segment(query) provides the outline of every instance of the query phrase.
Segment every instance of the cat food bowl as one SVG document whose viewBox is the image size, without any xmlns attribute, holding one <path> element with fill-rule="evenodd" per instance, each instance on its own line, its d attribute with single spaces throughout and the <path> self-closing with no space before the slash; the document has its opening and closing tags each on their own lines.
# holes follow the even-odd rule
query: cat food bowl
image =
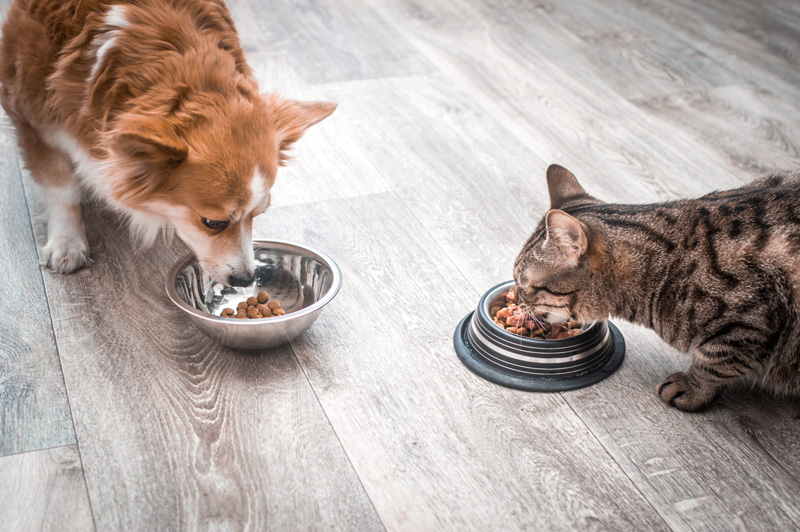
<svg viewBox="0 0 800 532">
<path fill-rule="evenodd" d="M 490 316 L 490 307 L 515 285 L 512 280 L 495 286 L 483 295 L 476 310 L 467 315 L 457 326 L 454 336 L 455 349 L 461 361 L 476 374 L 492 382 L 508 387 L 529 391 L 550 392 L 574 390 L 597 383 L 612 374 L 619 366 L 624 358 L 625 342 L 620 332 L 611 322 L 601 321 L 582 326 L 583 332 L 568 338 L 556 340 L 548 340 L 523 337 L 504 330 L 497 326 Z"/>
<path fill-rule="evenodd" d="M 286 343 L 301 334 L 314 322 L 325 305 L 333 299 L 341 285 L 341 273 L 334 261 L 323 253 L 301 245 L 286 241 L 254 241 L 255 282 L 249 287 L 228 287 L 212 281 L 201 269 L 195 257 L 190 254 L 177 261 L 167 275 L 166 290 L 173 303 L 184 312 L 200 331 L 222 345 L 239 349 L 265 349 Z M 267 292 L 271 300 L 279 301 L 286 315 L 258 319 L 236 319 L 219 316 L 224 308 L 236 309 L 238 304 L 263 291 Z"/>
</svg>

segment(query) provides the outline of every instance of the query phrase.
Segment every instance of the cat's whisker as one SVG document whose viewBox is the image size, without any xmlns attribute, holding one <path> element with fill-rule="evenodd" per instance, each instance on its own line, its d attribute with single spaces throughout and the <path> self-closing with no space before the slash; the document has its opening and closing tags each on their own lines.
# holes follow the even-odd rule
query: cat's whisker
<svg viewBox="0 0 800 532">
<path fill-rule="evenodd" d="M 547 330 L 547 327 L 545 323 L 544 316 L 541 310 L 537 307 L 527 307 L 521 310 L 523 310 L 524 319 L 526 323 L 533 322 L 534 328 L 529 328 L 532 337 L 534 330 Z"/>
<path fill-rule="evenodd" d="M 562 318 L 566 321 L 570 319 L 569 313 L 563 313 L 552 308 L 548 309 L 544 309 L 540 307 L 534 307 L 536 311 L 540 313 L 543 317 L 549 314 L 554 314 L 552 315 L 558 316 Z"/>
</svg>

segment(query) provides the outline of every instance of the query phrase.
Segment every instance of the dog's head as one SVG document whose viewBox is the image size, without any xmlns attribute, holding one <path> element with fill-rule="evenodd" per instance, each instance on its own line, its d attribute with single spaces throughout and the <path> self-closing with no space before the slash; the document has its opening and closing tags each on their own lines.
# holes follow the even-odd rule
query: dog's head
<svg viewBox="0 0 800 532">
<path fill-rule="evenodd" d="M 336 108 L 335 104 L 324 102 L 302 102 L 284 99 L 271 95 L 244 95 L 234 98 L 217 97 L 217 102 L 185 98 L 164 103 L 174 108 L 131 112 L 120 117 L 110 139 L 112 173 L 120 177 L 114 179 L 113 197 L 130 211 L 134 230 L 145 234 L 145 240 L 154 240 L 156 232 L 149 229 L 169 225 L 192 248 L 205 271 L 216 281 L 235 286 L 246 286 L 253 282 L 252 220 L 267 208 L 278 168 L 288 159 L 287 151 L 306 129 L 330 115 Z"/>
</svg>

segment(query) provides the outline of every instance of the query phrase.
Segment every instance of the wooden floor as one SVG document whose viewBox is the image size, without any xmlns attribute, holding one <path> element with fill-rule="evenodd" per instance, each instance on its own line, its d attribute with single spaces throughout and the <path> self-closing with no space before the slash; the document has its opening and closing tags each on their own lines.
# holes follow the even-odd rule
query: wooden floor
<svg viewBox="0 0 800 532">
<path fill-rule="evenodd" d="M 555 161 L 575 171 L 590 193 L 612 202 L 644 202 L 695 195 L 739 185 L 767 172 L 800 166 L 800 4 L 795 0 L 425 0 L 231 0 L 230 7 L 262 88 L 299 98 L 339 101 L 340 109 L 297 144 L 294 165 L 281 171 L 270 210 L 255 222 L 255 236 L 300 241 L 328 252 L 343 269 L 344 288 L 308 332 L 289 346 L 253 355 L 220 348 L 198 333 L 168 301 L 163 289 L 165 271 L 186 249 L 179 241 L 137 254 L 113 217 L 95 206 L 85 212 L 94 265 L 67 277 L 39 270 L 37 252 L 45 234 L 38 200 L 16 154 L 13 132 L 7 123 L 0 132 L 0 265 L 4 273 L 0 317 L 0 529 L 6 530 L 577 530 L 798 530 L 800 521 L 800 407 L 739 386 L 704 413 L 688 414 L 664 406 L 654 391 L 664 377 L 689 363 L 650 331 L 619 321 L 629 352 L 619 372 L 589 389 L 555 395 L 508 390 L 481 380 L 460 364 L 451 345 L 453 329 L 486 289 L 511 277 L 512 261 L 548 205 L 543 171 Z"/>
</svg>

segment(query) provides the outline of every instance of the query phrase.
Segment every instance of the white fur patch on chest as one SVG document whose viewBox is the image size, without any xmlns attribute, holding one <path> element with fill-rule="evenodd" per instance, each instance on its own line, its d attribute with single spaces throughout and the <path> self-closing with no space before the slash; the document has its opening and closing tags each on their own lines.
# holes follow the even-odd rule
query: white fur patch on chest
<svg viewBox="0 0 800 532">
<path fill-rule="evenodd" d="M 76 173 L 83 183 L 88 186 L 102 198 L 111 198 L 111 188 L 108 180 L 105 175 L 102 162 L 93 158 L 80 147 L 76 139 L 61 129 L 51 128 L 42 132 L 45 141 L 53 147 L 65 153 L 74 164 Z"/>
<path fill-rule="evenodd" d="M 143 248 L 155 242 L 162 228 L 169 224 L 169 217 L 158 212 L 168 212 L 170 206 L 157 204 L 147 205 L 145 210 L 136 210 L 129 208 L 114 200 L 112 196 L 113 184 L 117 178 L 106 161 L 96 160 L 80 147 L 76 139 L 61 129 L 53 128 L 41 132 L 47 143 L 65 153 L 73 163 L 76 174 L 82 184 L 96 196 L 103 200 L 116 211 L 127 216 L 132 236 Z"/>
</svg>

